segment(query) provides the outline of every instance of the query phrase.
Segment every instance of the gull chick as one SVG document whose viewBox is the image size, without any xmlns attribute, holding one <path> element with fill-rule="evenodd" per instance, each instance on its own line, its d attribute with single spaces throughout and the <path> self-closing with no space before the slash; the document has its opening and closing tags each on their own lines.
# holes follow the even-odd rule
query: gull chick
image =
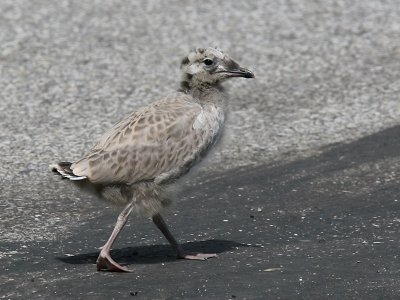
<svg viewBox="0 0 400 300">
<path fill-rule="evenodd" d="M 97 270 L 129 272 L 128 268 L 117 263 L 111 258 L 110 251 L 115 240 L 127 221 L 129 214 L 133 211 L 149 216 L 166 238 L 176 252 L 178 258 L 201 260 L 216 256 L 217 254 L 185 253 L 171 233 L 160 214 L 163 208 L 171 202 L 169 190 L 176 180 L 186 173 L 205 156 L 221 135 L 224 122 L 225 95 L 221 83 L 230 78 L 239 77 L 254 78 L 253 73 L 242 67 L 219 49 L 211 48 L 198 48 L 183 59 L 181 64 L 182 80 L 178 91 L 136 111 L 113 127 L 100 140 L 84 157 L 74 162 L 61 162 L 51 166 L 53 172 L 81 187 L 114 204 L 124 207 L 117 220 L 114 230 L 102 249 L 97 260 Z"/>
</svg>

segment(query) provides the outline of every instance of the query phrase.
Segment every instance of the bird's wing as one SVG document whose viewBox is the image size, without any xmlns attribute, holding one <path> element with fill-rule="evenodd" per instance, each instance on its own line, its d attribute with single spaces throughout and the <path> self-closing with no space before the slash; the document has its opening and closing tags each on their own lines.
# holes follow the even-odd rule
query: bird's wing
<svg viewBox="0 0 400 300">
<path fill-rule="evenodd" d="M 207 115 L 201 105 L 189 100 L 191 96 L 181 93 L 177 93 L 163 99 L 139 110 L 113 127 L 93 148 L 88 155 L 73 164 L 71 168 L 74 174 L 78 176 L 86 176 L 91 182 L 104 184 L 115 183 L 125 183 L 129 184 L 141 181 L 152 180 L 163 182 L 177 177 L 189 169 L 191 164 L 214 142 L 219 131 L 223 117 L 222 112 L 214 107 Z"/>
</svg>

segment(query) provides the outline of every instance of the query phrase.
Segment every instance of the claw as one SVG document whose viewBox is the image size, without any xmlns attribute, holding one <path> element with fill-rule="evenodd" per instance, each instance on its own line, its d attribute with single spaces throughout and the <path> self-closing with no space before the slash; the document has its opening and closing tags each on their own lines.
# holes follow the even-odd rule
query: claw
<svg viewBox="0 0 400 300">
<path fill-rule="evenodd" d="M 218 255 L 216 254 L 198 253 L 192 253 L 188 254 L 182 253 L 184 254 L 178 254 L 178 258 L 192 260 L 206 260 L 210 258 L 216 257 Z"/>
<path fill-rule="evenodd" d="M 97 271 L 101 271 L 118 272 L 133 272 L 130 270 L 126 267 L 122 266 L 113 260 L 110 255 L 106 255 L 100 254 L 96 262 L 97 266 Z"/>
</svg>

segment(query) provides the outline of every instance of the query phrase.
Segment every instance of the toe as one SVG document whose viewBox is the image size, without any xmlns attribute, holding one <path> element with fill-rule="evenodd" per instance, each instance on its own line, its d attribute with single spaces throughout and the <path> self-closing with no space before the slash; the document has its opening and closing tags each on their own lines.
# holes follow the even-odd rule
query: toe
<svg viewBox="0 0 400 300">
<path fill-rule="evenodd" d="M 214 254 L 199 253 L 196 253 L 192 254 L 184 254 L 182 258 L 192 260 L 206 260 L 210 258 L 216 257 L 218 255 Z"/>
<path fill-rule="evenodd" d="M 122 266 L 116 262 L 109 256 L 99 256 L 99 258 L 97 260 L 97 270 L 100 271 L 119 272 L 133 272 L 130 270 L 126 267 Z"/>
</svg>

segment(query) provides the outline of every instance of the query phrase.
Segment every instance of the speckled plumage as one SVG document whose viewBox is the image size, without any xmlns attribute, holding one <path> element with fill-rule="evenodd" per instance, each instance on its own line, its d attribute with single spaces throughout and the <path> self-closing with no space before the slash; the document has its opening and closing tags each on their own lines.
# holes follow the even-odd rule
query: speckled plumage
<svg viewBox="0 0 400 300">
<path fill-rule="evenodd" d="M 115 230 L 102 251 L 98 263 L 98 269 L 104 269 L 124 271 L 126 270 L 113 261 L 109 256 L 109 250 L 131 211 L 140 212 L 152 217 L 156 224 L 174 247 L 178 247 L 159 214 L 163 207 L 170 203 L 169 187 L 203 157 L 217 140 L 223 128 L 225 99 L 221 82 L 230 77 L 254 77 L 251 72 L 241 67 L 221 51 L 213 48 L 193 50 L 182 62 L 181 68 L 183 75 L 180 90 L 164 98 L 138 110 L 117 124 L 101 138 L 99 142 L 82 158 L 72 163 L 64 162 L 52 166 L 53 171 L 114 204 L 126 206 L 119 218 Z M 180 249 L 176 248 L 179 256 L 187 258 Z"/>
<path fill-rule="evenodd" d="M 203 105 L 196 103 L 191 95 L 179 92 L 170 95 L 139 110 L 117 124 L 107 133 L 100 140 L 86 156 L 72 164 L 70 168 L 75 176 L 85 176 L 91 184 L 98 186 L 101 197 L 118 205 L 125 205 L 131 201 L 138 203 L 133 211 L 139 211 L 151 216 L 169 203 L 167 196 L 162 185 L 172 182 L 188 171 L 193 164 L 205 153 L 216 140 L 222 129 L 224 118 L 223 109 L 211 103 Z M 158 192 L 152 194 L 135 191 L 147 188 Z"/>
<path fill-rule="evenodd" d="M 180 169 L 195 159 L 215 138 L 222 127 L 224 117 L 222 109 L 213 104 L 208 104 L 204 106 L 194 102 L 191 96 L 183 93 L 176 93 L 139 110 L 120 122 L 105 135 L 84 158 L 74 163 L 71 168 L 76 176 L 87 176 L 91 182 L 104 184 L 116 182 L 130 184 L 141 181 L 156 180 L 176 168 Z M 197 125 L 201 121 L 201 126 Z"/>
</svg>

